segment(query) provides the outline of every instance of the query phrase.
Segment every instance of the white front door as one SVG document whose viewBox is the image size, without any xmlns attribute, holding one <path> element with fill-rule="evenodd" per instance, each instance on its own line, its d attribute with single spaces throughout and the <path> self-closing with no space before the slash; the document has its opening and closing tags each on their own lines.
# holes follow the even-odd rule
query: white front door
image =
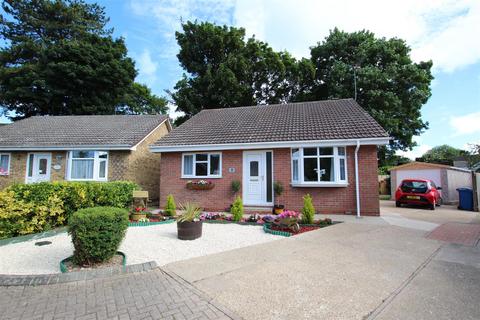
<svg viewBox="0 0 480 320">
<path fill-rule="evenodd" d="M 266 159 L 264 151 L 245 151 L 243 157 L 243 186 L 244 184 L 243 193 L 244 203 L 247 205 L 267 205 L 266 194 Z"/>
<path fill-rule="evenodd" d="M 39 182 L 50 181 L 51 163 L 51 153 L 30 153 L 28 157 L 27 164 L 27 172 L 26 183 L 32 183 Z"/>
</svg>

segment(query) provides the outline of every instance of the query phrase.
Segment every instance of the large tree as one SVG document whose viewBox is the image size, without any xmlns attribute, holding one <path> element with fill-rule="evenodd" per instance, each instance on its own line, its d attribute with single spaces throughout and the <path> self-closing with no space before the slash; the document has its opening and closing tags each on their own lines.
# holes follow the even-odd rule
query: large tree
<svg viewBox="0 0 480 320">
<path fill-rule="evenodd" d="M 453 165 L 453 163 L 456 158 L 461 156 L 468 159 L 469 154 L 467 151 L 456 148 L 448 145 L 441 145 L 432 148 L 426 152 L 419 158 L 417 160 L 425 162 L 434 163 L 444 164 L 449 165 Z"/>
<path fill-rule="evenodd" d="M 126 91 L 121 101 L 117 107 L 116 112 L 127 114 L 165 114 L 168 112 L 167 99 L 163 97 L 160 97 L 152 93 L 150 89 L 145 85 L 137 83 L 133 83 L 130 89 Z"/>
<path fill-rule="evenodd" d="M 349 33 L 334 29 L 325 40 L 311 48 L 311 58 L 316 70 L 315 80 L 307 94 L 309 99 L 357 98 L 358 103 L 383 126 L 393 139 L 387 151 L 391 153 L 398 149 L 405 150 L 415 146 L 413 136 L 418 135 L 428 128 L 428 123 L 421 120 L 421 108 L 427 101 L 431 94 L 430 84 L 433 78 L 431 73 L 432 61 L 415 63 L 410 59 L 410 49 L 403 40 L 394 38 L 390 39 L 378 38 L 371 32 L 363 31 Z"/>
<path fill-rule="evenodd" d="M 181 65 L 186 72 L 170 94 L 177 106 L 177 110 L 185 113 L 184 117 L 178 119 L 177 124 L 182 122 L 201 110 L 208 108 L 224 108 L 250 105 L 279 103 L 286 102 L 303 90 L 302 86 L 307 85 L 313 80 L 314 72 L 312 64 L 307 60 L 298 61 L 286 52 L 276 52 L 264 42 L 259 41 L 254 38 L 245 39 L 245 30 L 241 28 L 219 26 L 206 22 L 187 22 L 182 25 L 182 31 L 176 33 L 176 38 L 181 50 L 177 56 Z"/>
<path fill-rule="evenodd" d="M 113 38 L 111 29 L 106 28 L 108 20 L 103 7 L 77 0 L 4 0 L 2 6 L 4 13 L 0 17 L 0 35 L 6 44 L 0 49 L 0 103 L 4 108 L 4 112 L 13 111 L 14 119 L 37 115 L 112 114 L 119 110 L 118 105 L 125 103 L 126 93 L 132 102 L 132 94 L 137 93 L 145 94 L 144 90 L 140 92 L 133 82 L 136 75 L 133 61 L 127 55 L 127 49 L 122 38 Z M 132 108 L 119 108 L 128 112 Z"/>
</svg>

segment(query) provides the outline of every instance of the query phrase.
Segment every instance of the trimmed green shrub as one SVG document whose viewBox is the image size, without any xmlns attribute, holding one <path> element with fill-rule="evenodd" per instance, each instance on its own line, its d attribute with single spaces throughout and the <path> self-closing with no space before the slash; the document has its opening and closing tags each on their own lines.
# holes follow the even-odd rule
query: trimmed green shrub
<svg viewBox="0 0 480 320">
<path fill-rule="evenodd" d="M 233 180 L 231 183 L 231 187 L 233 194 L 235 194 L 239 192 L 241 188 L 241 182 L 238 180 Z"/>
<path fill-rule="evenodd" d="M 176 214 L 176 203 L 175 203 L 173 195 L 169 194 L 167 197 L 167 202 L 165 208 L 164 213 L 169 216 L 175 216 Z"/>
<path fill-rule="evenodd" d="M 13 237 L 15 236 L 39 232 L 63 225 L 65 222 L 65 214 L 62 200 L 54 195 L 49 197 L 44 201 L 32 202 L 28 202 L 16 199 L 13 191 L 0 192 L 0 239 Z"/>
<path fill-rule="evenodd" d="M 243 204 L 242 200 L 240 196 L 238 196 L 233 203 L 231 208 L 232 220 L 235 221 L 241 221 L 243 217 L 244 211 Z"/>
<path fill-rule="evenodd" d="M 68 222 L 68 233 L 71 235 L 74 248 L 73 262 L 79 265 L 90 265 L 95 263 L 107 261 L 114 256 L 120 245 L 125 235 L 129 223 L 128 216 L 128 210 L 120 208 L 108 207 L 94 207 L 79 210 L 72 215 Z"/>
<path fill-rule="evenodd" d="M 312 198 L 310 194 L 306 194 L 303 198 L 304 205 L 302 209 L 302 223 L 305 224 L 313 224 L 314 221 L 315 209 L 313 205 Z"/>
<path fill-rule="evenodd" d="M 59 181 L 57 182 L 46 182 L 31 184 L 16 184 L 6 188 L 0 197 L 0 238 L 4 238 L 44 231 L 54 227 L 63 226 L 74 212 L 80 209 L 98 206 L 106 206 L 127 208 L 131 205 L 133 190 L 139 189 L 137 184 L 125 181 L 109 182 L 79 182 Z"/>
</svg>

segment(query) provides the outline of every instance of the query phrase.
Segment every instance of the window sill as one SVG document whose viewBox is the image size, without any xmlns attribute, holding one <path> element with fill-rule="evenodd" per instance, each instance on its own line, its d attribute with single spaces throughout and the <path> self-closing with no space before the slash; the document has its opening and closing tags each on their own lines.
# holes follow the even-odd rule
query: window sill
<svg viewBox="0 0 480 320">
<path fill-rule="evenodd" d="M 181 176 L 181 179 L 191 179 L 189 180 L 196 179 L 204 180 L 211 179 L 219 179 L 223 177 L 221 176 Z"/>
<path fill-rule="evenodd" d="M 334 183 L 291 183 L 292 188 L 293 187 L 317 187 L 348 187 L 349 185 L 348 183 L 336 182 Z"/>
</svg>

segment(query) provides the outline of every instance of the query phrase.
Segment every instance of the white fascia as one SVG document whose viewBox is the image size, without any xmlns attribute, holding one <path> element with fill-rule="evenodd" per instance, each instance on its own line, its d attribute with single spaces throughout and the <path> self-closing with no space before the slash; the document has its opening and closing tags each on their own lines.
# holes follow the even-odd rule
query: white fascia
<svg viewBox="0 0 480 320">
<path fill-rule="evenodd" d="M 197 145 L 186 145 L 164 146 L 150 146 L 150 151 L 155 153 L 158 152 L 176 152 L 199 151 L 224 150 L 242 150 L 261 149 L 306 147 L 313 146 L 317 147 L 326 146 L 356 146 L 358 141 L 362 145 L 387 145 L 392 138 L 386 137 L 384 138 L 372 138 L 350 139 L 324 140 L 291 141 L 275 142 L 265 142 L 243 143 L 219 144 Z"/>
</svg>

